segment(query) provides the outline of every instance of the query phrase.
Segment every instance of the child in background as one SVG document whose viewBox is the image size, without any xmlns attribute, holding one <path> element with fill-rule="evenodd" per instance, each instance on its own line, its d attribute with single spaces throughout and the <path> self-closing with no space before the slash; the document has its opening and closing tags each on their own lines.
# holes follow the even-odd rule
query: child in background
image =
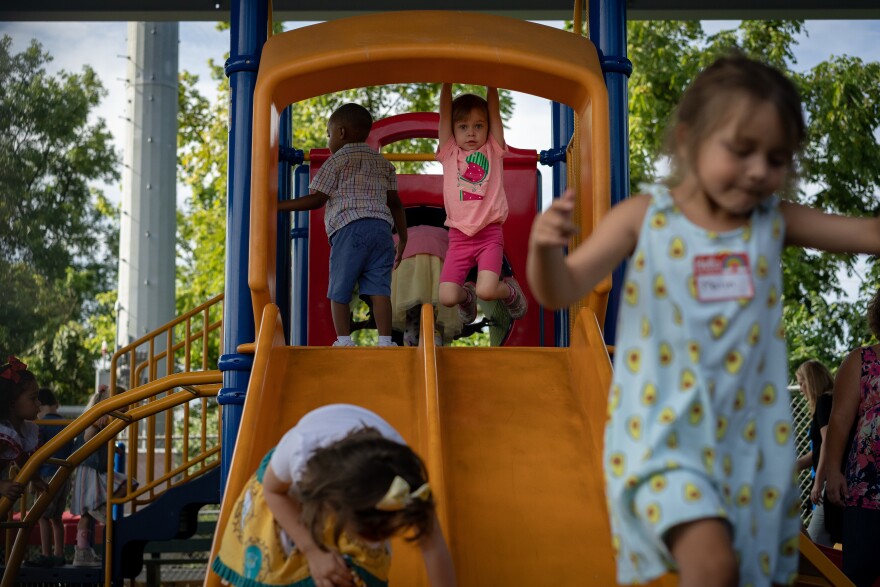
<svg viewBox="0 0 880 587">
<path fill-rule="evenodd" d="M 11 465 L 22 466 L 39 445 L 39 434 L 37 425 L 31 421 L 37 418 L 40 405 L 38 398 L 38 387 L 34 374 L 27 370 L 27 366 L 14 356 L 10 356 L 7 363 L 0 367 L 0 496 L 16 501 L 22 494 L 25 487 L 9 478 Z M 45 487 L 40 480 L 35 480 L 33 484 L 40 489 Z"/>
<path fill-rule="evenodd" d="M 443 166 L 443 193 L 449 231 L 449 246 L 442 270 L 439 294 L 441 303 L 450 307 L 458 305 L 462 322 L 467 325 L 476 318 L 476 299 L 492 300 L 501 299 L 507 307 L 512 319 L 521 318 L 527 312 L 527 301 L 516 279 L 509 277 L 500 282 L 504 243 L 502 225 L 508 215 L 508 206 L 503 184 L 503 156 L 507 153 L 497 88 L 487 88 L 487 100 L 472 94 L 464 94 L 452 100 L 451 84 L 445 83 L 441 87 L 438 132 L 439 144 L 436 158 Z M 467 276 L 474 264 L 478 267 L 477 283 L 466 282 Z"/>
<path fill-rule="evenodd" d="M 39 521 L 42 554 L 29 562 L 32 566 L 49 567 L 57 567 L 66 565 L 64 553 L 64 527 L 62 518 L 67 506 L 71 483 L 68 478 L 43 513 Z M 45 420 L 60 420 L 64 418 L 58 413 L 59 403 L 51 388 L 39 388 L 38 397 L 41 404 L 38 419 Z M 44 445 L 62 430 L 64 426 L 52 425 L 39 425 L 40 446 Z M 56 465 L 44 464 L 39 471 L 39 475 L 47 485 L 58 469 Z M 67 459 L 74 449 L 72 440 L 51 456 L 57 459 Z"/>
<path fill-rule="evenodd" d="M 407 234 L 404 210 L 398 195 L 394 166 L 365 143 L 372 126 L 372 116 L 360 105 L 348 103 L 335 110 L 327 122 L 328 146 L 332 154 L 316 174 L 310 185 L 311 194 L 278 204 L 281 211 L 305 211 L 327 206 L 325 213 L 325 227 L 331 246 L 328 297 L 331 301 L 331 312 L 337 339 L 332 346 L 356 346 L 351 338 L 350 303 L 354 286 L 358 285 L 359 293 L 370 297 L 379 337 L 378 346 L 396 346 L 391 339 L 391 314 L 390 287 L 392 270 L 399 264 L 407 241 Z M 398 230 L 399 242 L 395 250 L 391 232 L 392 225 Z"/>
<path fill-rule="evenodd" d="M 421 550 L 431 587 L 451 587 L 456 585 L 451 557 L 437 519 L 423 463 L 389 424 L 373 412 L 354 405 L 337 404 L 324 406 L 306 414 L 266 456 L 237 499 L 223 533 L 221 546 L 211 568 L 224 580 L 236 586 L 257 587 L 305 584 L 310 577 L 317 587 L 345 587 L 386 585 L 392 556 L 387 540 L 403 532 L 410 532 L 409 539 L 415 541 Z"/>
<path fill-rule="evenodd" d="M 102 561 L 93 549 L 90 530 L 94 525 L 94 520 L 106 523 L 106 499 L 108 486 L 107 471 L 107 450 L 102 446 L 95 453 L 93 458 L 89 458 L 78 466 L 72 492 L 70 511 L 74 515 L 81 515 L 77 525 L 76 547 L 72 566 L 81 567 L 102 567 Z M 82 434 L 82 443 L 87 442 L 109 423 L 109 416 L 103 416 L 87 428 Z M 85 408 L 84 413 L 109 396 L 109 388 L 102 384 L 97 392 L 93 394 Z M 115 495 L 120 495 L 124 490 L 126 478 L 122 473 L 114 472 L 113 486 Z"/>
<path fill-rule="evenodd" d="M 605 440 L 606 490 L 620 584 L 644 582 L 677 569 L 681 587 L 790 584 L 797 573 L 800 522 L 791 415 L 787 389 L 787 357 L 782 318 L 780 256 L 786 244 L 829 251 L 880 254 L 880 219 L 842 217 L 780 199 L 776 193 L 785 187 L 806 132 L 798 91 L 784 75 L 768 66 L 737 55 L 720 59 L 698 75 L 681 100 L 668 135 L 667 150 L 673 161 L 673 179 L 614 206 L 590 236 L 566 257 L 563 250 L 576 230 L 572 220 L 575 198 L 570 190 L 533 224 L 527 270 L 533 293 L 547 307 L 562 308 L 583 297 L 624 259 L 629 259 L 624 280 Z"/>
<path fill-rule="evenodd" d="M 439 290 L 440 276 L 449 241 L 447 231 L 442 227 L 421 224 L 407 227 L 409 239 L 402 261 L 392 274 L 391 298 L 393 311 L 392 318 L 392 328 L 403 333 L 404 346 L 418 346 L 421 310 L 423 304 L 428 303 L 434 306 L 435 325 L 437 332 L 435 342 L 438 346 L 452 341 L 462 330 L 462 324 L 456 309 L 439 304 Z"/>
</svg>

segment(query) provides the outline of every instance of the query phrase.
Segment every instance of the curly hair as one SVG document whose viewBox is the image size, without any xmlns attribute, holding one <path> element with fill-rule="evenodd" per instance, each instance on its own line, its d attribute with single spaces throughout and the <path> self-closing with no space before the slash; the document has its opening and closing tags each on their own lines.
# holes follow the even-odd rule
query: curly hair
<svg viewBox="0 0 880 587">
<path fill-rule="evenodd" d="M 365 427 L 353 432 L 341 440 L 317 450 L 308 460 L 295 490 L 302 507 L 301 520 L 319 546 L 326 550 L 324 535 L 326 520 L 333 520 L 333 542 L 337 543 L 344 530 L 348 529 L 358 536 L 370 541 L 386 540 L 402 531 L 413 530 L 408 540 L 417 540 L 430 533 L 435 509 L 433 499 L 414 499 L 399 511 L 387 511 L 376 509 L 376 505 L 386 494 L 395 476 L 401 476 L 415 489 L 427 481 L 427 473 L 423 461 L 409 447 L 385 438 L 375 428 Z"/>
<path fill-rule="evenodd" d="M 373 122 L 372 116 L 368 110 L 359 104 L 353 103 L 346 103 L 335 110 L 329 118 L 329 122 L 341 125 L 350 131 L 355 142 L 364 142 L 368 138 Z"/>
</svg>

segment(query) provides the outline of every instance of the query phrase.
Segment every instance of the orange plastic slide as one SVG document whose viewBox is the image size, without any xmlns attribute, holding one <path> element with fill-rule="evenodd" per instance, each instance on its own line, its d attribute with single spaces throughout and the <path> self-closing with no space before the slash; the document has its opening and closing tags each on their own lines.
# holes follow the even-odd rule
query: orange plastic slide
<svg viewBox="0 0 880 587">
<path fill-rule="evenodd" d="M 383 349 L 373 348 L 284 347 L 277 307 L 269 304 L 264 311 L 249 390 L 218 528 L 222 529 L 240 489 L 256 468 L 261 458 L 303 414 L 324 404 L 341 402 L 362 405 L 385 417 L 425 459 L 439 507 L 441 523 L 451 547 L 460 586 L 569 585 L 614 585 L 614 568 L 604 499 L 600 456 L 611 365 L 594 316 L 587 310 L 582 311 L 570 348 L 433 348 L 432 336 L 421 336 L 424 347 Z M 402 541 L 393 545 L 392 585 L 427 586 L 417 548 Z M 423 312 L 423 327 L 431 333 L 432 311 Z M 219 578 L 209 571 L 206 585 L 219 585 Z M 213 547 L 216 553 L 222 536 L 219 530 Z"/>
</svg>

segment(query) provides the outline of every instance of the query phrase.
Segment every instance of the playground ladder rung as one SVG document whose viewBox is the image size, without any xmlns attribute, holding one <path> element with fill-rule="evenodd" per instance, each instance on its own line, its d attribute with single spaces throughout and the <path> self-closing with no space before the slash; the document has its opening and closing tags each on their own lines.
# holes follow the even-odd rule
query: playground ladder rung
<svg viewBox="0 0 880 587">
<path fill-rule="evenodd" d="M 132 422 L 132 417 L 124 413 L 117 410 L 114 410 L 109 412 L 109 414 L 119 419 L 121 419 L 127 422 Z"/>
<path fill-rule="evenodd" d="M 21 521 L 8 521 L 6 522 L 0 522 L 0 528 L 8 529 L 21 528 L 25 528 L 29 526 L 26 523 Z"/>
</svg>

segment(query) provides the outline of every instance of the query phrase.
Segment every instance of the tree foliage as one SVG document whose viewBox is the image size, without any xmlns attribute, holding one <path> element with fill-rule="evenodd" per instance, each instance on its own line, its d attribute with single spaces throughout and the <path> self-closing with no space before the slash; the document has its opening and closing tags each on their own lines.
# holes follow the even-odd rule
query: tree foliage
<svg viewBox="0 0 880 587">
<path fill-rule="evenodd" d="M 635 21 L 628 24 L 628 50 L 635 69 L 629 83 L 631 188 L 635 194 L 642 183 L 660 180 L 663 171 L 657 164 L 662 157 L 665 126 L 684 89 L 702 67 L 733 48 L 780 68 L 795 81 L 801 92 L 808 124 L 808 140 L 799 162 L 799 188 L 789 196 L 803 203 L 843 214 L 877 216 L 880 212 L 880 86 L 880 63 L 867 63 L 850 56 L 833 56 L 807 71 L 796 70 L 794 51 L 799 33 L 807 33 L 801 21 L 743 21 L 738 27 L 707 36 L 698 22 L 649 22 Z M 834 255 L 792 248 L 784 251 L 784 311 L 792 369 L 807 358 L 818 358 L 833 368 L 840 362 L 841 352 L 870 340 L 864 318 L 865 302 L 880 286 L 880 272 L 876 266 L 862 272 L 858 302 L 839 301 L 844 292 L 840 280 L 841 273 L 853 276 L 859 269 L 856 256 Z"/>
<path fill-rule="evenodd" d="M 94 363 L 99 345 L 86 325 L 99 308 L 95 296 L 111 287 L 115 277 L 116 231 L 111 218 L 114 212 L 102 195 L 89 186 L 94 182 L 118 179 L 118 159 L 111 146 L 111 136 L 102 118 L 90 120 L 106 91 L 92 69 L 86 66 L 79 74 L 62 71 L 50 76 L 45 67 L 52 59 L 35 40 L 20 53 L 12 53 L 12 39 L 5 35 L 0 42 L 0 157 L 0 279 L 6 290 L 0 301 L 0 357 L 12 353 L 25 357 L 41 383 L 55 387 L 63 401 L 77 401 L 87 394 L 94 377 Z"/>
</svg>

